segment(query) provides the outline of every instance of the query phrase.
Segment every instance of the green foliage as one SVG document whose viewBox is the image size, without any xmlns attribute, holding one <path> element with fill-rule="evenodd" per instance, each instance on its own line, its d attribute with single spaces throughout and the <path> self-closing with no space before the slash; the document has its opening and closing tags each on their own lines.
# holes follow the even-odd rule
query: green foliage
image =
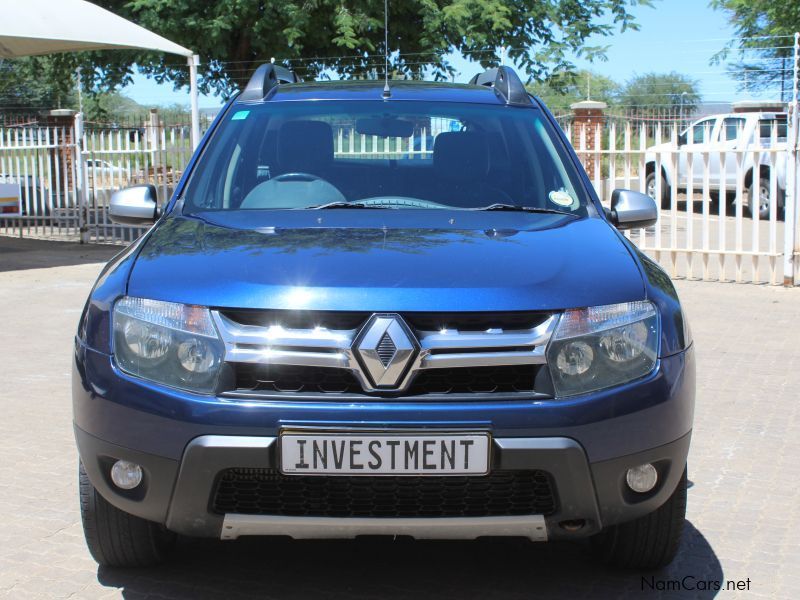
<svg viewBox="0 0 800 600">
<path fill-rule="evenodd" d="M 586 70 L 582 70 L 575 73 L 561 73 L 553 75 L 545 81 L 532 83 L 527 86 L 529 91 L 543 100 L 550 110 L 558 114 L 569 111 L 570 105 L 588 98 L 605 102 L 610 105 L 615 104 L 620 90 L 620 85 L 612 79 Z"/>
<path fill-rule="evenodd" d="M 188 105 L 176 104 L 155 107 L 147 105 L 142 105 L 118 92 L 104 93 L 84 96 L 83 107 L 86 123 L 92 122 L 110 125 L 115 124 L 121 126 L 139 126 L 149 118 L 148 114 L 151 108 L 158 108 L 158 120 L 168 125 L 188 124 L 190 120 Z"/>
<path fill-rule="evenodd" d="M 576 73 L 565 73 L 552 76 L 545 81 L 532 83 L 527 86 L 529 91 L 543 100 L 552 111 L 558 114 L 568 112 L 571 104 L 586 99 L 598 100 L 607 103 L 611 112 L 618 108 L 624 112 L 644 113 L 669 112 L 678 113 L 682 106 L 685 114 L 691 114 L 701 99 L 697 87 L 697 82 L 686 76 L 675 72 L 663 74 L 651 73 L 635 77 L 623 85 L 610 78 L 583 70 Z"/>
<path fill-rule="evenodd" d="M 51 57 L 35 57 L 11 60 L 0 59 L 0 105 L 8 109 L 17 110 L 32 110 L 70 107 L 76 98 L 74 82 L 70 76 L 62 77 L 61 73 L 69 59 L 64 55 L 55 55 Z"/>
<path fill-rule="evenodd" d="M 134 115 L 142 115 L 147 109 L 128 97 L 118 93 L 101 93 L 87 96 L 83 102 L 83 109 L 86 121 L 90 122 L 94 121 L 108 123 L 116 123 L 128 121 Z"/>
<path fill-rule="evenodd" d="M 345 76 L 366 76 L 383 71 L 383 0 L 97 0 L 99 4 L 200 54 L 202 65 L 200 90 L 228 95 L 244 86 L 257 65 L 272 57 L 287 61 L 301 76 L 310 79 L 329 69 Z M 574 70 L 567 57 L 572 53 L 589 59 L 603 56 L 604 47 L 585 45 L 590 36 L 609 36 L 616 31 L 636 27 L 628 8 L 650 4 L 650 0 L 433 0 L 390 0 L 389 49 L 394 55 L 391 67 L 397 73 L 417 77 L 430 70 L 435 78 L 444 79 L 454 71 L 445 56 L 456 50 L 481 62 L 484 67 L 497 65 L 496 47 L 506 46 L 511 60 L 537 80 L 545 78 L 549 73 Z M 180 57 L 135 53 L 110 64 L 107 53 L 97 55 L 93 84 L 112 87 L 129 79 L 132 61 L 158 81 L 169 81 L 180 87 L 188 83 L 188 72 Z"/>
<path fill-rule="evenodd" d="M 800 30 L 800 2 L 796 0 L 711 0 L 711 7 L 726 11 L 739 39 L 737 43 L 740 59 L 729 72 L 740 81 L 740 87 L 747 90 L 772 90 L 781 95 L 781 100 L 788 100 L 791 94 L 793 45 L 793 34 Z M 727 58 L 734 49 L 733 42 L 715 56 L 712 62 L 717 63 Z"/>
<path fill-rule="evenodd" d="M 332 70 L 344 77 L 362 77 L 382 74 L 384 49 L 383 0 L 94 0 L 98 4 L 198 53 L 201 58 L 200 91 L 228 96 L 245 85 L 256 66 L 273 57 L 283 61 L 308 80 Z M 605 46 L 586 45 L 588 40 L 637 27 L 629 11 L 632 7 L 651 4 L 648 0 L 397 0 L 389 0 L 389 47 L 392 72 L 397 76 L 448 78 L 454 71 L 446 56 L 457 51 L 489 68 L 499 63 L 498 47 L 506 47 L 508 57 L 535 82 L 557 73 L 557 90 L 570 88 L 565 75 L 575 70 L 568 57 L 603 58 Z M 135 51 L 102 51 L 40 57 L 17 61 L 20 75 L 31 89 L 37 81 L 47 93 L 25 101 L 29 104 L 75 104 L 73 93 L 75 70 L 81 67 L 84 96 L 109 92 L 130 83 L 134 65 L 158 82 L 171 82 L 177 87 L 188 85 L 188 70 L 183 57 Z M 35 91 L 17 89 L 16 94 L 29 95 Z M 108 112 L 101 100 L 96 109 Z"/>
<path fill-rule="evenodd" d="M 76 73 L 79 68 L 82 73 L 81 83 L 85 101 L 93 95 L 101 95 L 113 92 L 119 87 L 131 83 L 131 65 L 138 57 L 145 58 L 144 54 L 138 55 L 129 51 L 105 51 L 97 52 L 66 53 L 13 59 L 0 59 L 0 108 L 33 111 L 42 109 L 63 108 L 78 109 L 78 98 L 76 88 Z"/>
<path fill-rule="evenodd" d="M 698 82 L 687 76 L 676 72 L 662 74 L 650 73 L 634 77 L 625 84 L 620 92 L 618 99 L 619 106 L 633 112 L 643 113 L 658 110 L 676 113 L 682 110 L 687 114 L 691 114 L 695 109 L 701 98 L 698 89 Z"/>
<path fill-rule="evenodd" d="M 76 86 L 75 68 L 83 63 L 76 59 L 77 55 L 60 54 L 47 57 L 33 57 L 10 60 L 0 60 L 0 107 L 8 111 L 28 114 L 55 108 L 79 109 L 79 101 Z M 116 91 L 107 91 L 107 86 L 94 86 L 89 89 L 84 80 L 82 104 L 86 122 L 129 124 L 142 122 L 151 107 L 142 105 Z M 159 118 L 166 123 L 186 123 L 188 106 L 177 105 L 159 107 Z M 90 74 L 90 81 L 95 76 Z"/>
</svg>

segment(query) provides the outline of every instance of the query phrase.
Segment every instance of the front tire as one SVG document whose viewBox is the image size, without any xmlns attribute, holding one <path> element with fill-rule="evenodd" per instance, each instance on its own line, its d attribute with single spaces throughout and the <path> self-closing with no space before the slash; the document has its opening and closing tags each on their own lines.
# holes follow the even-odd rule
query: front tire
<svg viewBox="0 0 800 600">
<path fill-rule="evenodd" d="M 651 172 L 646 177 L 645 186 L 646 194 L 652 198 L 662 209 L 670 209 L 670 190 L 666 180 L 662 173 L 660 177 L 661 184 L 661 192 L 660 197 L 657 197 L 657 181 L 655 172 Z"/>
<path fill-rule="evenodd" d="M 111 567 L 142 567 L 156 565 L 164 560 L 174 544 L 176 536 L 159 525 L 127 513 L 113 506 L 102 497 L 90 482 L 82 464 L 79 469 L 80 508 L 85 539 L 91 555 L 99 565 Z"/>
<path fill-rule="evenodd" d="M 685 469 L 677 487 L 665 504 L 653 512 L 633 521 L 610 527 L 593 537 L 591 543 L 597 558 L 606 564 L 617 567 L 630 569 L 651 570 L 666 566 L 673 560 L 678 550 L 684 525 L 687 499 L 687 473 Z"/>
</svg>

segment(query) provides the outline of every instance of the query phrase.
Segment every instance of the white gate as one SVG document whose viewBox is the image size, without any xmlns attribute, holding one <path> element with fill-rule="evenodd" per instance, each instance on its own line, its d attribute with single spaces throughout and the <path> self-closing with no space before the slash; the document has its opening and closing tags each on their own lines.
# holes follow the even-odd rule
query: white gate
<svg viewBox="0 0 800 600">
<path fill-rule="evenodd" d="M 0 130 L 0 182 L 5 190 L 0 215 L 0 234 L 32 237 L 78 237 L 80 230 L 79 193 L 75 157 L 74 129 L 70 127 L 13 127 Z"/>
<path fill-rule="evenodd" d="M 604 205 L 609 208 L 613 190 L 618 188 L 638 190 L 658 198 L 659 220 L 655 226 L 627 233 L 637 246 L 660 262 L 672 276 L 694 279 L 792 285 L 798 278 L 785 275 L 797 264 L 797 211 L 792 210 L 797 200 L 791 176 L 797 169 L 797 154 L 791 152 L 791 125 L 784 116 L 760 120 L 757 115 L 740 114 L 725 118 L 711 117 L 697 132 L 699 142 L 678 139 L 683 126 L 677 119 L 661 121 L 610 117 L 605 123 L 573 130 L 571 122 L 563 126 Z M 431 158 L 437 133 L 450 130 L 450 123 L 442 119 L 406 138 L 381 138 L 338 129 L 335 134 L 335 152 L 338 157 Z M 766 206 L 764 211 L 750 209 L 754 207 Z"/>
<path fill-rule="evenodd" d="M 0 235 L 72 240 L 81 242 L 128 243 L 143 233 L 146 228 L 112 224 L 106 215 L 112 191 L 131 185 L 148 183 L 157 186 L 160 203 L 169 199 L 191 155 L 191 134 L 189 126 L 164 126 L 154 114 L 147 125 L 131 128 L 83 128 L 79 117 L 72 126 L 52 127 L 35 126 L 0 128 Z M 81 143 L 77 145 L 78 131 Z"/>
<path fill-rule="evenodd" d="M 665 266 L 671 276 L 695 279 L 778 284 L 784 283 L 784 260 L 788 245 L 790 256 L 796 227 L 796 211 L 792 211 L 797 195 L 791 182 L 791 172 L 797 168 L 797 156 L 789 151 L 786 121 L 768 120 L 748 143 L 741 143 L 744 132 L 734 121 L 742 121 L 746 115 L 739 117 L 711 120 L 698 131 L 690 129 L 688 135 L 696 134 L 698 143 L 679 138 L 680 125 L 676 122 L 635 122 L 610 118 L 606 126 L 595 125 L 591 136 L 583 126 L 578 132 L 575 149 L 604 205 L 609 206 L 614 188 L 634 189 L 653 196 L 660 207 L 659 221 L 654 227 L 627 233 L 637 246 Z M 726 134 L 723 128 L 729 120 L 734 129 Z M 565 126 L 568 136 L 574 134 L 570 124 Z M 594 140 L 590 147 L 587 138 Z"/>
<path fill-rule="evenodd" d="M 111 223 L 107 215 L 111 194 L 118 189 L 137 184 L 151 184 L 156 186 L 160 205 L 168 201 L 191 156 L 191 134 L 189 126 L 175 126 L 167 127 L 152 118 L 149 124 L 140 128 L 120 129 L 98 128 L 86 129 L 82 138 L 82 149 L 81 154 L 86 192 L 87 222 L 85 241 L 94 241 L 107 243 L 130 242 L 143 233 L 145 228 Z"/>
</svg>

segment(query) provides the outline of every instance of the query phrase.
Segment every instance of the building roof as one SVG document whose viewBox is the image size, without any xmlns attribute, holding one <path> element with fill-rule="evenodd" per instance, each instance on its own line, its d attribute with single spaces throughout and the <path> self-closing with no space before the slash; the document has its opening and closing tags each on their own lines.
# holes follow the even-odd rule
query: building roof
<svg viewBox="0 0 800 600">
<path fill-rule="evenodd" d="M 608 107 L 607 103 L 600 101 L 587 100 L 582 101 L 571 104 L 570 108 L 574 110 L 578 109 L 591 110 L 602 110 Z"/>
<path fill-rule="evenodd" d="M 733 102 L 733 112 L 737 113 L 752 112 L 786 112 L 787 108 L 786 102 L 778 101 L 766 101 L 745 100 L 741 101 Z"/>
</svg>

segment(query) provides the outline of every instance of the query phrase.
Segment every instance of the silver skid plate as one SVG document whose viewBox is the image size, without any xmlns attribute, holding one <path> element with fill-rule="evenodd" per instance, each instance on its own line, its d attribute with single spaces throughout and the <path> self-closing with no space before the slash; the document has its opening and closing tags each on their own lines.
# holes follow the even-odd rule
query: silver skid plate
<svg viewBox="0 0 800 600">
<path fill-rule="evenodd" d="M 363 535 L 402 535 L 422 539 L 473 539 L 484 536 L 525 537 L 535 541 L 547 541 L 547 533 L 544 517 L 540 515 L 517 516 L 425 518 L 356 518 L 300 517 L 228 514 L 224 518 L 220 539 L 229 540 L 244 536 L 284 535 L 297 539 L 347 539 Z"/>
</svg>

